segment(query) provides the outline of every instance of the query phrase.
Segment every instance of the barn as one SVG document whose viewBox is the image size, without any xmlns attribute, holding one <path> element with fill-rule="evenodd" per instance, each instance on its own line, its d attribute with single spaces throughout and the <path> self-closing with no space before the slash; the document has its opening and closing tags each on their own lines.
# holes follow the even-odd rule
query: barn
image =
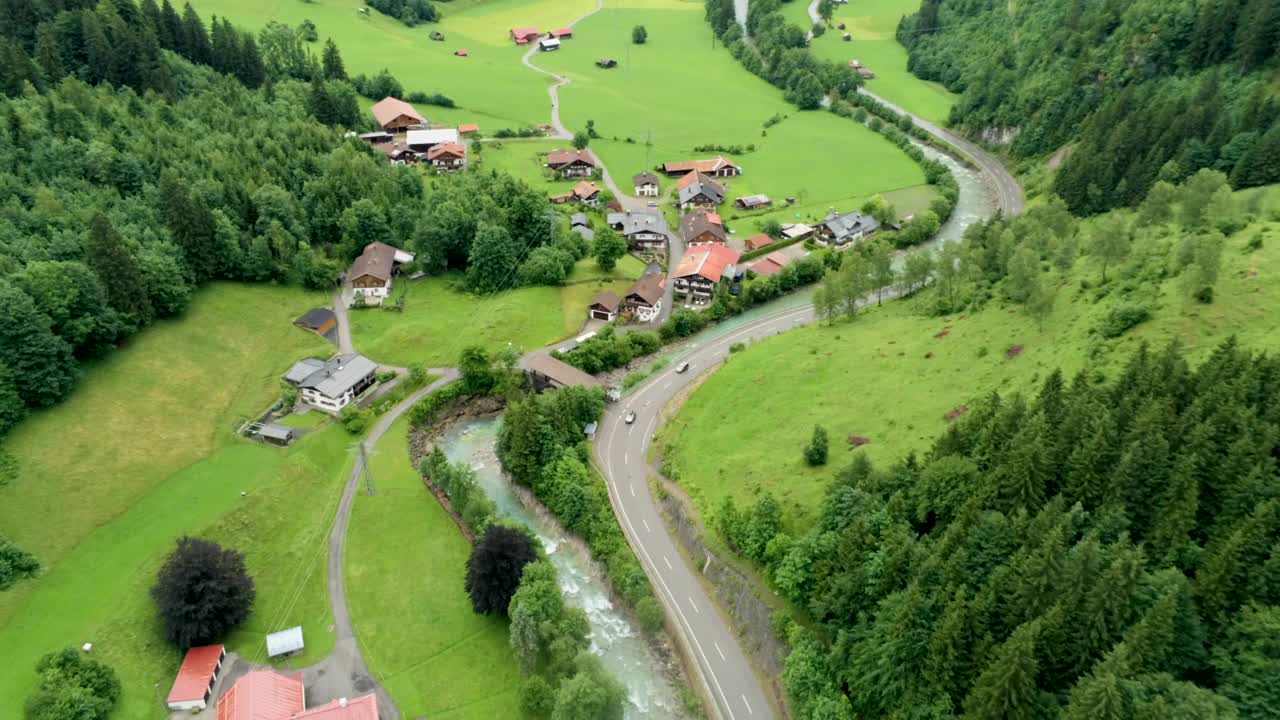
<svg viewBox="0 0 1280 720">
<path fill-rule="evenodd" d="M 187 652 L 166 700 L 169 710 L 201 710 L 206 708 L 214 685 L 226 654 L 224 645 L 211 645 L 190 648 Z"/>
</svg>

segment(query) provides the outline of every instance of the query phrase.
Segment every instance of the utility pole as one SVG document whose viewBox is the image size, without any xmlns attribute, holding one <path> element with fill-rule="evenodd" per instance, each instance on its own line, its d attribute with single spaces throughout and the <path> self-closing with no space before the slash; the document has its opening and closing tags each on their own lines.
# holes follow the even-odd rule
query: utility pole
<svg viewBox="0 0 1280 720">
<path fill-rule="evenodd" d="M 373 496 L 375 492 L 371 471 L 369 465 L 365 441 L 359 442 L 360 460 L 364 476 L 366 493 L 369 496 Z"/>
</svg>

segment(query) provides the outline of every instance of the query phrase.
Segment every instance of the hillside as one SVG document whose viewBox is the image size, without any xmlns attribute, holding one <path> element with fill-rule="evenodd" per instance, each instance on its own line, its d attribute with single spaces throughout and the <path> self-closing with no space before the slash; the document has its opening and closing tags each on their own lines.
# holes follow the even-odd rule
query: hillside
<svg viewBox="0 0 1280 720">
<path fill-rule="evenodd" d="M 1070 144 L 1071 152 L 1055 180 L 1055 188 L 1075 213 L 1090 214 L 1137 203 L 1157 180 L 1179 181 L 1206 167 L 1227 173 L 1236 189 L 1280 181 L 1280 100 L 1272 83 L 1280 54 L 1280 7 L 1272 0 L 1145 0 L 1079 3 L 1073 0 L 1009 3 L 999 0 L 959 3 L 925 0 L 917 13 L 901 23 L 897 37 L 909 49 L 909 68 L 923 79 L 936 80 L 961 96 L 949 115 L 951 124 L 976 134 L 990 129 L 1012 141 L 1008 148 L 1013 157 L 1042 157 Z"/>
<path fill-rule="evenodd" d="M 714 510 L 727 495 L 745 505 L 766 489 L 782 500 L 786 527 L 803 528 L 817 507 L 831 469 L 805 466 L 801 452 L 816 423 L 827 428 L 832 438 L 831 464 L 837 467 L 862 454 L 884 464 L 924 450 L 948 427 L 947 414 L 960 415 L 982 395 L 1032 389 L 1051 369 L 1060 368 L 1068 377 L 1083 368 L 1108 376 L 1144 341 L 1157 347 L 1174 338 L 1183 343 L 1193 361 L 1204 358 L 1224 338 L 1237 335 L 1242 347 L 1260 351 L 1277 349 L 1280 321 L 1271 310 L 1280 301 L 1280 188 L 1236 194 L 1242 208 L 1254 208 L 1255 221 L 1226 238 L 1212 304 L 1188 298 L 1181 279 L 1166 268 L 1171 246 L 1184 232 L 1176 223 L 1140 235 L 1123 267 L 1110 270 L 1110 282 L 1099 289 L 1098 261 L 1089 255 L 1076 258 L 1068 270 L 1046 273 L 1056 288 L 1054 308 L 1041 325 L 1020 304 L 1005 300 L 999 291 L 977 311 L 968 306 L 936 317 L 930 310 L 943 290 L 933 288 L 907 300 L 887 302 L 848 322 L 800 328 L 748 348 L 706 379 L 661 431 L 665 461 L 673 477 L 687 488 L 704 514 Z M 1152 318 L 1111 340 L 1097 332 L 1108 315 L 1121 305 L 1148 305 Z M 1074 237 L 1081 245 L 1113 215 L 1085 222 Z M 853 435 L 871 442 L 855 450 L 847 441 Z M 1262 236 L 1262 247 L 1249 251 L 1248 242 Z"/>
</svg>

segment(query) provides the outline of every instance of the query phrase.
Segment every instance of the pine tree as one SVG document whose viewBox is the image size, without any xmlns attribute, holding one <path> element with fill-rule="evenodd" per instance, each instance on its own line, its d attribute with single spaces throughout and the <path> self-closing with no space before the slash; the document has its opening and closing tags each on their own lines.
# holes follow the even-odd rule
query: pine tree
<svg viewBox="0 0 1280 720">
<path fill-rule="evenodd" d="M 347 75 L 341 55 L 338 48 L 330 37 L 326 42 L 323 52 L 322 62 L 324 78 L 330 80 L 347 80 Z"/>
<path fill-rule="evenodd" d="M 241 38 L 238 60 L 235 73 L 238 79 L 246 86 L 250 88 L 260 87 L 266 78 L 266 70 L 255 40 L 251 33 L 244 33 Z"/>
<path fill-rule="evenodd" d="M 1063 720 L 1127 720 L 1132 714 L 1131 705 L 1117 677 L 1110 672 L 1097 676 L 1084 677 L 1072 690 L 1070 700 L 1063 713 Z"/>
<path fill-rule="evenodd" d="M 62 50 L 52 24 L 48 23 L 42 23 L 37 32 L 34 60 L 41 70 L 47 82 L 54 83 L 60 80 L 65 74 Z"/>
<path fill-rule="evenodd" d="M 1035 709 L 1038 703 L 1036 642 L 1040 631 L 1038 622 L 1033 621 L 1019 626 L 1009 638 L 998 648 L 992 661 L 977 679 L 964 704 L 967 718 L 975 720 L 1031 720 L 1037 716 Z"/>
<path fill-rule="evenodd" d="M 182 18 L 182 46 L 185 51 L 184 55 L 190 61 L 200 64 L 210 64 L 211 58 L 211 50 L 208 34 L 204 25 L 199 16 L 189 3 L 185 3 Z"/>
<path fill-rule="evenodd" d="M 122 239 L 105 215 L 97 213 L 91 222 L 87 248 L 88 259 L 102 284 L 111 305 L 129 318 L 137 328 L 150 322 L 153 316 L 144 280 L 138 267 L 123 244 Z"/>
<path fill-rule="evenodd" d="M 185 43 L 184 29 L 182 21 L 169 0 L 163 0 L 161 7 L 161 21 L 157 31 L 157 38 L 163 48 L 171 50 L 187 58 L 189 51 Z"/>
</svg>

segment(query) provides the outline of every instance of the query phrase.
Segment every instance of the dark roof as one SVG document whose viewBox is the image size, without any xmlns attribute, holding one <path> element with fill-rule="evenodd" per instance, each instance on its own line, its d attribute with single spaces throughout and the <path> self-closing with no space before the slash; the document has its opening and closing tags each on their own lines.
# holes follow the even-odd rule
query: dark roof
<svg viewBox="0 0 1280 720">
<path fill-rule="evenodd" d="M 389 280 L 394 269 L 394 259 L 396 248 L 379 242 L 369 243 L 364 251 L 353 263 L 348 274 L 349 279 L 355 279 L 365 275 L 369 275 L 384 281 Z"/>
<path fill-rule="evenodd" d="M 669 237 L 669 231 L 665 217 L 661 211 L 654 209 L 643 208 L 629 211 L 608 213 L 606 219 L 608 224 L 626 237 L 638 232 L 656 232 Z"/>
<path fill-rule="evenodd" d="M 596 165 L 596 161 L 590 150 L 586 149 L 580 150 L 571 150 L 557 149 L 548 153 L 546 164 L 553 168 L 559 168 L 580 161 L 593 167 Z"/>
<path fill-rule="evenodd" d="M 659 179 L 654 173 L 648 172 L 643 172 L 633 177 L 633 185 L 638 186 L 648 184 L 659 184 Z"/>
<path fill-rule="evenodd" d="M 305 314 L 294 321 L 294 324 L 307 329 L 316 330 L 327 326 L 333 323 L 336 319 L 334 312 L 327 308 L 313 308 Z"/>
<path fill-rule="evenodd" d="M 272 423 L 262 425 L 257 434 L 264 438 L 280 441 L 288 441 L 292 436 L 293 430 L 288 427 Z"/>
<path fill-rule="evenodd" d="M 586 213 L 575 213 L 570 216 L 571 226 L 585 226 L 590 225 Z"/>
<path fill-rule="evenodd" d="M 701 172 L 695 170 L 682 177 L 678 183 L 678 201 L 683 204 L 701 195 L 710 199 L 716 204 L 723 202 L 725 192 L 723 186 Z"/>
<path fill-rule="evenodd" d="M 626 298 L 635 295 L 649 305 L 655 305 L 663 296 L 664 276 L 659 272 L 645 274 L 626 290 L 625 294 Z"/>
<path fill-rule="evenodd" d="M 606 290 L 598 294 L 593 300 L 591 306 L 600 306 L 610 312 L 616 312 L 620 301 L 617 295 L 610 291 Z"/>
<path fill-rule="evenodd" d="M 826 227 L 832 234 L 835 240 L 839 241 L 858 232 L 865 234 L 873 232 L 879 228 L 879 223 L 872 217 L 856 212 L 841 214 L 831 213 L 822 221 L 821 225 Z"/>
<path fill-rule="evenodd" d="M 698 211 L 684 215 L 681 221 L 681 236 L 687 242 L 707 232 L 712 232 L 722 243 L 725 239 L 725 233 L 722 226 L 712 221 L 709 213 Z"/>
</svg>

